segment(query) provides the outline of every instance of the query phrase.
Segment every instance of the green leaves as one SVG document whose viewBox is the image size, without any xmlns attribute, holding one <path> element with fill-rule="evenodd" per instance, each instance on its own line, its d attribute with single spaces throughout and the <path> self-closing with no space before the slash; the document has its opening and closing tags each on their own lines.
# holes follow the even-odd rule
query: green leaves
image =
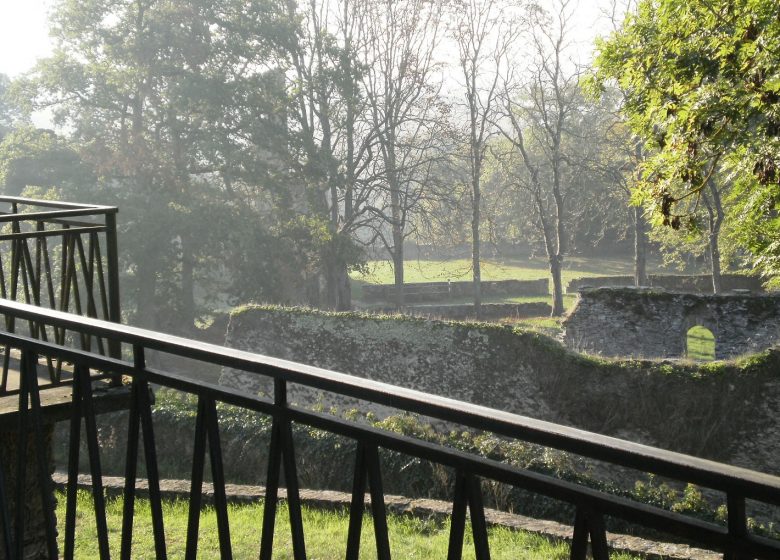
<svg viewBox="0 0 780 560">
<path fill-rule="evenodd" d="M 704 185 L 705 169 L 717 160 L 725 171 L 738 183 L 743 196 L 732 199 L 731 213 L 742 217 L 733 233 L 746 242 L 759 230 L 766 236 L 771 228 L 776 238 L 779 233 L 772 217 L 780 201 L 776 194 L 780 173 L 775 172 L 780 166 L 780 75 L 777 70 L 780 53 L 780 21 L 775 0 L 644 0 L 627 19 L 620 30 L 598 45 L 596 79 L 617 82 L 625 97 L 624 110 L 632 127 L 655 151 L 646 164 L 644 180 L 638 184 L 634 200 L 649 205 L 670 224 L 672 215 L 685 214 L 688 201 L 697 199 Z M 756 264 L 769 273 L 767 263 L 779 248 L 771 243 L 759 245 L 751 241 L 748 245 Z M 758 192 L 763 203 L 758 205 L 746 203 Z"/>
</svg>

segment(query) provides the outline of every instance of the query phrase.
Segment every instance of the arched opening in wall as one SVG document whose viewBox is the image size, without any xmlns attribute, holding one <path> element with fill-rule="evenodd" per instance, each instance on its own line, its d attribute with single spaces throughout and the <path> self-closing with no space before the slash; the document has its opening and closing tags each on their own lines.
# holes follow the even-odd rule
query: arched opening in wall
<svg viewBox="0 0 780 560">
<path fill-rule="evenodd" d="M 711 361 L 715 359 L 715 348 L 716 342 L 713 333 L 708 329 L 700 325 L 696 325 L 689 329 L 687 333 L 686 356 L 691 359 L 701 361 Z"/>
</svg>

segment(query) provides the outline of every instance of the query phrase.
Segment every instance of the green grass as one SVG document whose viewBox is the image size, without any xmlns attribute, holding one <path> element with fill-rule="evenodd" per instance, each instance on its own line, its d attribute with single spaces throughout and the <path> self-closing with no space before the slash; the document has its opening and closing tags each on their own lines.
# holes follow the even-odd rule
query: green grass
<svg viewBox="0 0 780 560">
<path fill-rule="evenodd" d="M 711 361 L 715 359 L 715 338 L 711 331 L 702 326 L 694 326 L 687 332 L 687 357 L 694 360 L 705 361 Z"/>
<path fill-rule="evenodd" d="M 562 328 L 560 318 L 552 317 L 536 317 L 532 318 L 519 319 L 517 323 L 544 331 L 560 331 Z"/>
<path fill-rule="evenodd" d="M 388 519 L 391 549 L 395 558 L 423 559 L 446 558 L 449 533 L 449 522 L 392 515 Z M 348 519 L 345 513 L 304 508 L 303 517 L 308 557 L 314 560 L 341 560 L 345 553 Z M 552 542 L 536 534 L 499 527 L 489 528 L 489 536 L 492 558 L 510 560 L 563 560 L 569 558 L 569 545 L 559 542 Z M 259 551 L 260 529 L 263 510 L 262 504 L 230 505 L 229 512 L 234 559 L 256 559 Z M 76 545 L 75 558 L 94 558 L 98 556 L 97 541 L 91 497 L 87 492 L 79 491 L 78 499 Z M 183 501 L 166 501 L 163 507 L 169 558 L 183 558 L 187 523 L 187 504 Z M 148 500 L 137 500 L 134 523 L 133 559 L 154 559 L 154 546 Z M 199 558 L 219 558 L 219 544 L 214 509 L 208 508 L 201 513 L 199 548 Z M 274 554 L 275 559 L 293 558 L 286 506 L 283 504 L 278 512 Z M 122 498 L 108 499 L 107 514 L 112 556 L 118 556 L 121 521 Z M 365 516 L 360 558 L 376 558 L 371 517 Z M 64 533 L 64 494 L 59 492 L 57 517 L 60 522 L 59 535 L 61 540 Z M 468 526 L 463 558 L 475 558 Z M 635 557 L 624 554 L 613 554 L 614 560 L 629 560 Z"/>
<path fill-rule="evenodd" d="M 405 261 L 405 281 L 409 283 L 435 281 L 472 281 L 471 262 L 468 258 L 452 260 L 423 260 Z M 541 258 L 530 259 L 526 258 L 500 261 L 482 261 L 482 279 L 486 281 L 511 279 L 530 280 L 550 277 L 546 260 Z M 562 275 L 564 290 L 567 283 L 573 278 L 584 276 L 597 276 L 613 274 L 631 274 L 633 265 L 629 262 L 600 259 L 574 259 L 569 260 Z M 388 261 L 369 261 L 367 275 L 356 272 L 351 273 L 353 296 L 359 301 L 362 296 L 362 286 L 366 284 L 390 284 L 394 282 L 392 263 Z M 517 303 L 550 302 L 550 296 L 485 296 L 482 303 Z M 469 296 L 449 298 L 443 303 L 452 304 L 467 304 L 473 301 Z M 577 296 L 573 294 L 564 294 L 564 305 L 567 312 L 574 304 Z M 559 325 L 545 325 L 557 329 Z M 521 320 L 521 324 L 527 321 Z"/>
</svg>

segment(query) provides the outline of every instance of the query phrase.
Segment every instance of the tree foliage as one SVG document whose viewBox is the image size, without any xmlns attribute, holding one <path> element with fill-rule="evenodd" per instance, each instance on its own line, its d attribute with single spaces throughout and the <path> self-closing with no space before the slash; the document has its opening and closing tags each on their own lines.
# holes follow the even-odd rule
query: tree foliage
<svg viewBox="0 0 780 560">
<path fill-rule="evenodd" d="M 625 95 L 625 110 L 635 131 L 643 136 L 652 155 L 644 163 L 643 180 L 635 195 L 635 202 L 650 205 L 658 221 L 678 229 L 697 208 L 709 180 L 721 169 L 734 186 L 730 209 L 739 225 L 734 232 L 752 253 L 755 264 L 768 274 L 780 273 L 780 219 L 776 216 L 780 199 L 780 21 L 775 0 L 644 0 L 628 15 L 622 27 L 598 46 L 597 76 L 602 82 L 614 78 Z"/>
<path fill-rule="evenodd" d="M 159 317 L 173 314 L 185 325 L 192 325 L 197 315 L 195 284 L 208 278 L 214 265 L 240 266 L 257 259 L 273 259 L 275 254 L 253 250 L 238 258 L 224 247 L 237 230 L 249 236 L 270 235 L 273 220 L 286 221 L 291 205 L 287 159 L 286 96 L 283 79 L 271 63 L 296 32 L 273 0 L 202 0 L 190 1 L 64 0 L 55 6 L 51 29 L 57 45 L 52 56 L 41 61 L 31 75 L 15 84 L 17 99 L 30 99 L 32 108 L 51 108 L 56 124 L 68 127 L 73 145 L 77 145 L 82 159 L 91 166 L 98 180 L 88 200 L 117 204 L 122 209 L 122 252 L 129 275 L 125 284 L 135 295 L 138 323 L 154 325 Z"/>
<path fill-rule="evenodd" d="M 27 186 L 45 187 L 58 187 L 72 192 L 95 185 L 95 177 L 90 166 L 84 163 L 75 148 L 65 139 L 57 135 L 52 131 L 23 126 L 11 130 L 0 142 L 0 192 L 4 195 L 19 196 Z"/>
</svg>

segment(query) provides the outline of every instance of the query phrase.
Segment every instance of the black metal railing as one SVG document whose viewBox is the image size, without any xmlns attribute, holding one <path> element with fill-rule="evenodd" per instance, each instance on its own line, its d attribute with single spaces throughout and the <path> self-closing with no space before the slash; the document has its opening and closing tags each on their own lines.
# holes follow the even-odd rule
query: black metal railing
<svg viewBox="0 0 780 560">
<path fill-rule="evenodd" d="M 120 323 L 120 307 L 116 220 L 117 207 L 0 196 L 0 297 L 48 308 Z M 44 324 L 29 321 L 27 333 L 33 337 L 63 345 L 68 334 L 65 328 L 47 328 Z M 0 376 L 0 396 L 15 393 L 19 388 L 9 385 L 9 372 L 17 369 L 10 347 L 3 349 L 3 364 Z M 119 357 L 119 345 L 114 341 L 105 341 L 78 332 L 81 348 L 91 350 L 93 344 L 99 353 Z M 51 383 L 58 384 L 62 381 L 62 362 L 49 360 L 46 365 Z M 17 325 L 14 316 L 6 316 L 6 331 L 15 332 Z"/>
<path fill-rule="evenodd" d="M 110 557 L 90 380 L 105 375 L 128 375 L 132 380 L 120 558 L 130 559 L 137 464 L 142 433 L 157 559 L 167 557 L 149 385 L 163 385 L 198 397 L 185 558 L 196 558 L 206 447 L 209 453 L 222 559 L 232 557 L 216 402 L 224 402 L 273 417 L 268 463 L 265 505 L 259 546 L 261 559 L 271 559 L 280 474 L 284 470 L 295 559 L 306 558 L 305 543 L 291 424 L 300 423 L 344 436 L 357 442 L 353 490 L 345 558 L 358 558 L 366 485 L 370 490 L 378 559 L 390 559 L 378 449 L 388 449 L 450 467 L 456 472 L 448 559 L 461 558 L 468 508 L 477 559 L 490 558 L 480 481 L 488 478 L 575 505 L 571 558 L 584 560 L 589 542 L 595 559 L 609 558 L 603 517 L 612 516 L 683 538 L 721 552 L 730 560 L 780 558 L 780 542 L 752 534 L 747 528 L 746 499 L 773 506 L 780 506 L 780 478 L 764 474 L 454 400 L 295 363 L 108 322 L 42 309 L 12 301 L 0 301 L 0 313 L 122 343 L 132 349 L 133 363 L 8 332 L 0 332 L 0 341 L 21 352 L 22 383 L 19 398 L 19 449 L 23 449 L 31 435 L 42 458 L 40 393 L 34 372 L 40 356 L 73 363 L 74 383 L 64 542 L 64 558 L 73 558 L 76 505 L 75 495 L 81 420 L 85 420 L 101 559 Z M 618 466 L 633 468 L 726 493 L 728 510 L 728 526 L 714 524 L 457 450 L 290 405 L 286 391 L 290 382 L 354 398 L 597 459 Z M 274 399 L 267 399 L 146 366 L 145 353 L 159 351 L 274 379 Z M 8 488 L 0 486 L 6 557 L 21 558 L 22 514 L 18 495 L 15 514 L 7 508 Z M 42 500 L 51 500 L 51 487 L 40 459 L 37 474 L 42 477 Z M 49 518 L 48 547 L 53 558 L 58 553 L 53 518 Z M 23 456 L 17 463 L 17 480 L 22 480 L 28 466 Z"/>
</svg>

